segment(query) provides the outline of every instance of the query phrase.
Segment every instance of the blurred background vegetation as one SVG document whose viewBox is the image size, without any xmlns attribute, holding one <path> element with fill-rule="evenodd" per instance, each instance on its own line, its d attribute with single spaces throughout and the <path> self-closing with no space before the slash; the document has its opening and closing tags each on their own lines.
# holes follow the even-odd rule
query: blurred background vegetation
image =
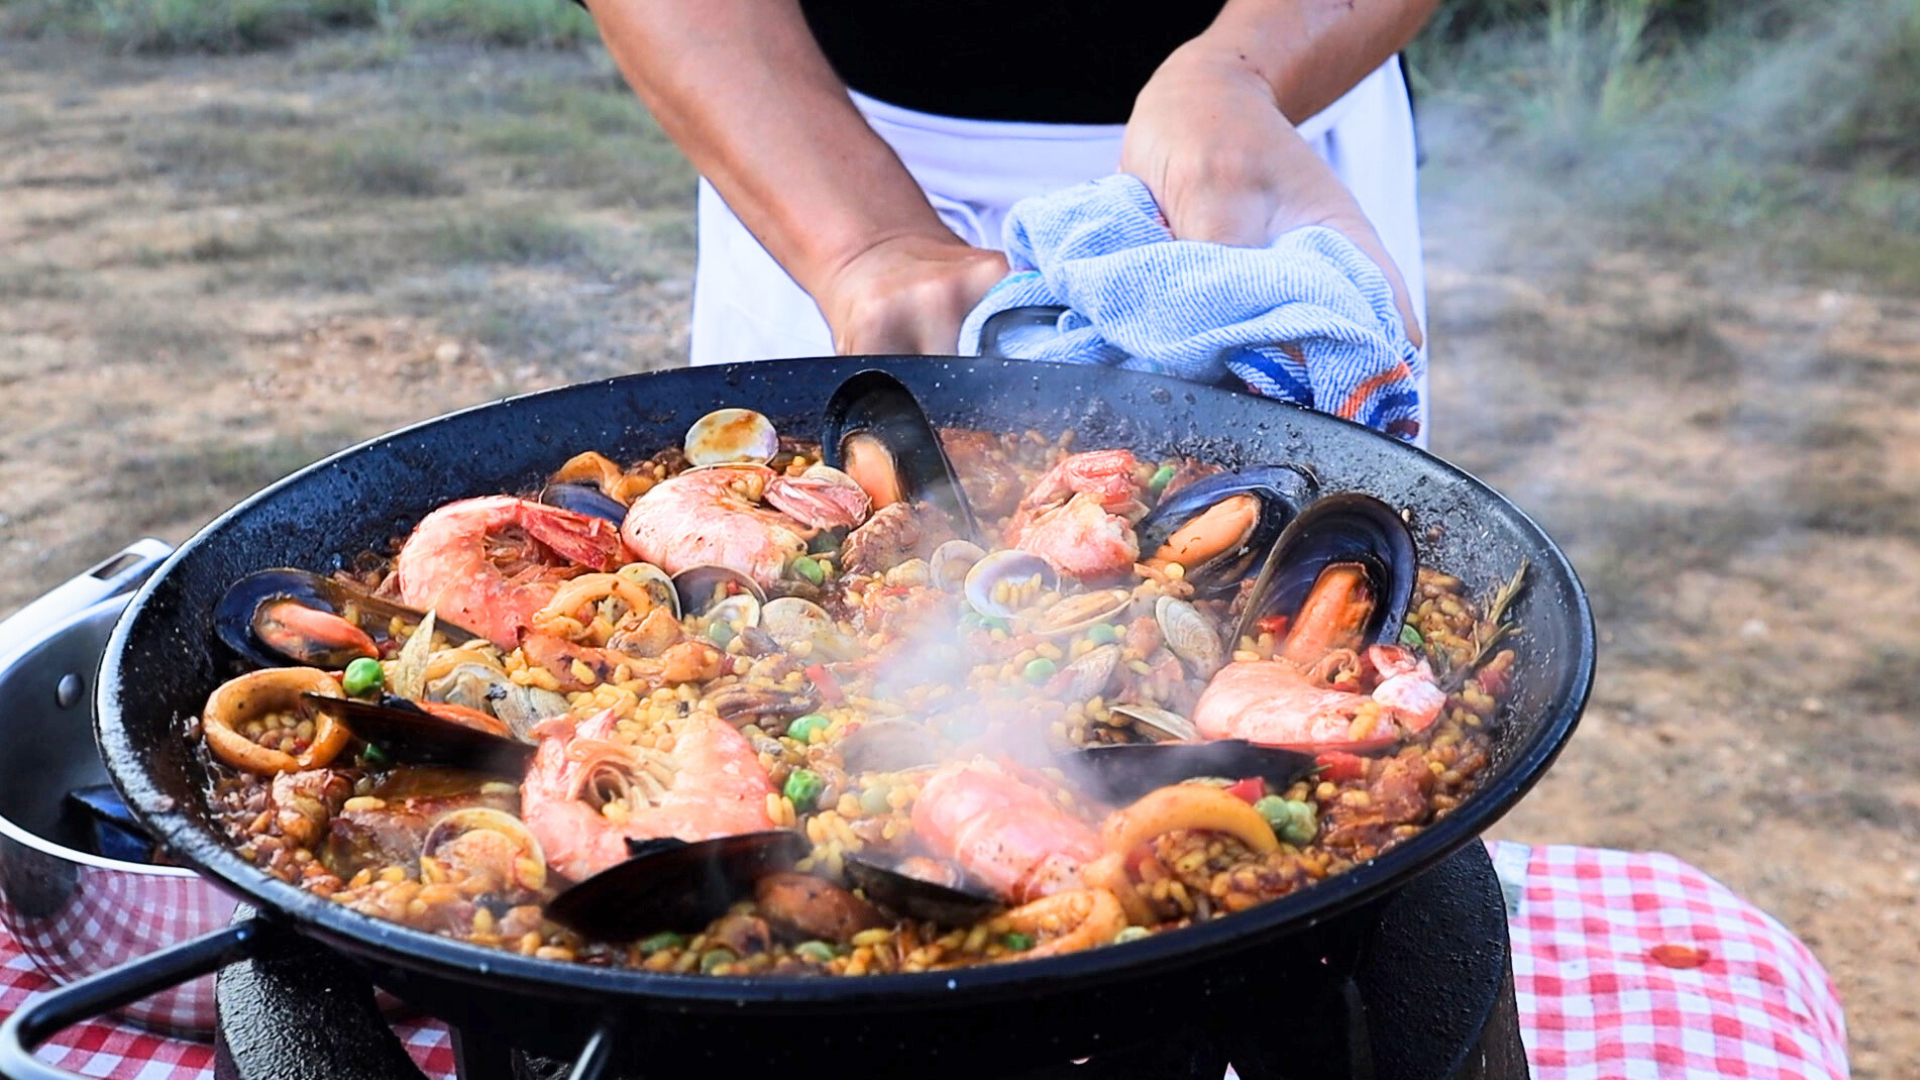
<svg viewBox="0 0 1920 1080">
<path fill-rule="evenodd" d="M 1724 244 L 1734 233 L 1791 247 L 1814 273 L 1855 271 L 1895 286 L 1920 285 L 1920 0 L 1446 0 L 1410 55 L 1431 154 L 1425 183 L 1438 199 L 1464 174 L 1484 186 L 1493 160 L 1520 206 L 1576 203 L 1597 217 L 1668 244 Z M 293 47 L 345 35 L 361 63 L 397 62 L 422 43 L 445 42 L 567 50 L 598 49 L 594 26 L 582 10 L 564 0 L 0 0 L 0 36 L 82 38 L 129 54 L 232 53 Z"/>
</svg>

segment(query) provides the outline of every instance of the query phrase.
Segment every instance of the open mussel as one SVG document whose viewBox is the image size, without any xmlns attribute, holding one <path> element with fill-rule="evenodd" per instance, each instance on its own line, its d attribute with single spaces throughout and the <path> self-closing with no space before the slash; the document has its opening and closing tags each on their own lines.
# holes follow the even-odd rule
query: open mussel
<svg viewBox="0 0 1920 1080">
<path fill-rule="evenodd" d="M 658 930 L 699 930 L 751 892 L 758 878 L 789 869 L 811 851 L 807 839 L 792 831 L 768 830 L 689 843 L 678 839 L 628 840 L 630 857 L 560 892 L 546 906 L 546 916 L 588 938 L 622 943 Z"/>
<path fill-rule="evenodd" d="M 843 858 L 843 866 L 849 882 L 864 893 L 869 900 L 906 916 L 950 927 L 970 926 L 1004 905 L 994 894 L 971 888 L 956 866 L 915 855 L 890 867 L 852 857 Z"/>
<path fill-rule="evenodd" d="M 824 462 L 852 477 L 868 494 L 876 511 L 897 502 L 929 504 L 946 515 L 962 538 L 979 541 L 979 527 L 936 432 L 917 400 L 900 380 L 881 370 L 866 370 L 849 377 L 832 395 L 826 409 L 821 440 Z"/>
<path fill-rule="evenodd" d="M 618 527 L 624 523 L 628 509 L 627 505 L 605 494 L 597 487 L 589 483 L 549 483 L 540 493 L 539 502 L 585 516 L 603 519 Z"/>
<path fill-rule="evenodd" d="M 1202 742 L 1168 742 L 1091 746 L 1060 754 L 1061 766 L 1105 800 L 1116 805 L 1128 804 L 1152 791 L 1188 780 L 1205 777 L 1238 780 L 1261 777 L 1271 790 L 1283 790 L 1311 772 L 1316 764 L 1315 756 L 1293 749 L 1256 744 L 1241 740 L 1218 740 Z"/>
<path fill-rule="evenodd" d="M 1290 466 L 1270 466 L 1210 476 L 1189 484 L 1168 496 L 1135 525 L 1140 548 L 1151 564 L 1179 563 L 1196 590 L 1205 593 L 1230 590 L 1255 569 L 1288 524 L 1312 496 L 1314 482 L 1304 473 Z"/>
<path fill-rule="evenodd" d="M 277 568 L 252 573 L 235 582 L 216 605 L 213 624 L 221 641 L 240 656 L 262 667 L 294 665 L 339 670 L 356 658 L 380 656 L 380 641 L 388 638 L 395 618 L 412 627 L 420 623 L 423 613 L 390 601 L 378 599 L 341 581 L 295 568 Z M 474 633 L 444 621 L 437 624 L 440 634 L 455 645 L 478 639 Z"/>
<path fill-rule="evenodd" d="M 1231 642 L 1256 635 L 1260 621 L 1282 616 L 1288 625 L 1281 655 L 1300 663 L 1314 663 L 1333 649 L 1395 642 L 1417 578 L 1417 555 L 1412 533 L 1394 508 L 1376 498 L 1356 493 L 1341 493 L 1320 498 L 1302 510 L 1280 535 L 1251 591 Z"/>
<path fill-rule="evenodd" d="M 333 716 L 357 737 L 375 747 L 393 761 L 469 769 L 516 780 L 523 779 L 537 747 L 512 737 L 508 724 L 486 714 L 445 705 L 424 706 L 393 695 L 384 695 L 377 701 L 306 694 L 314 707 Z"/>
</svg>

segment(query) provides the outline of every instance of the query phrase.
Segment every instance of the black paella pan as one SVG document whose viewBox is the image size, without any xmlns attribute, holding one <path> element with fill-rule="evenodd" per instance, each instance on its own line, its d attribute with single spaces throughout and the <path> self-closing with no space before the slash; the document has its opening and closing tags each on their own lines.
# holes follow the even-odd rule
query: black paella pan
<svg viewBox="0 0 1920 1080">
<path fill-rule="evenodd" d="M 494 1031 L 527 1050 L 590 1062 L 690 1061 L 781 1067 L 786 1076 L 913 1068 L 916 1075 L 977 1074 L 1026 1055 L 1080 1056 L 1150 1032 L 1233 985 L 1222 974 L 1235 952 L 1301 935 L 1378 899 L 1473 839 L 1532 787 L 1572 731 L 1590 688 L 1595 640 L 1585 595 L 1562 553 L 1526 516 L 1485 485 L 1430 455 L 1345 421 L 1285 404 L 1151 375 L 1003 360 L 891 357 L 769 362 L 638 375 L 528 395 L 451 414 L 343 451 L 251 497 L 185 543 L 134 599 L 112 636 L 98 682 L 97 735 L 110 772 L 136 812 L 175 855 L 258 907 L 261 916 L 33 1003 L 9 1020 L 0 1066 L 12 1076 L 65 1076 L 30 1060 L 27 1050 L 67 1024 L 247 955 L 291 932 L 336 948 L 391 993 L 459 1027 Z M 628 460 L 677 443 L 692 420 L 717 406 L 746 405 L 768 414 L 785 434 L 814 437 L 827 398 L 842 379 L 869 366 L 890 370 L 918 393 L 936 424 L 1001 431 L 1077 432 L 1077 447 L 1127 446 L 1149 457 L 1178 452 L 1231 466 L 1292 462 L 1312 470 L 1325 491 L 1365 491 L 1405 510 L 1425 562 L 1456 574 L 1483 596 L 1526 560 L 1528 585 L 1513 609 L 1522 659 L 1481 788 L 1451 814 L 1364 866 L 1243 913 L 1119 946 L 1037 960 L 922 973 L 849 978 L 738 978 L 661 974 L 540 960 L 430 935 L 352 911 L 268 876 L 232 851 L 206 808 L 204 758 L 184 732 L 214 686 L 237 671 L 211 627 L 215 600 L 242 574 L 283 564 L 327 571 L 404 533 L 433 507 L 466 496 L 533 489 L 569 455 L 592 448 Z"/>
</svg>

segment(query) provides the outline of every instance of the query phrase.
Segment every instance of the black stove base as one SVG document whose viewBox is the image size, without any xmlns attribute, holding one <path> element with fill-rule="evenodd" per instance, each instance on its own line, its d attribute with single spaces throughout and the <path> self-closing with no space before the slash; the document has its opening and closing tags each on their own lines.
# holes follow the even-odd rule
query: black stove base
<svg viewBox="0 0 1920 1080">
<path fill-rule="evenodd" d="M 1220 980 L 1234 989 L 1211 996 L 1193 1020 L 1073 1062 L 1004 1062 L 972 1073 L 1030 1080 L 1117 1080 L 1221 1077 L 1230 1061 L 1242 1080 L 1525 1080 L 1528 1074 L 1514 1000 L 1507 930 L 1498 881 L 1484 847 L 1475 843 L 1428 871 L 1379 905 L 1324 935 L 1321 961 L 1302 967 L 1298 945 L 1280 945 L 1235 958 Z M 353 1077 L 362 1080 L 423 1080 L 375 1003 L 372 987 L 357 967 L 323 948 L 289 935 L 252 961 L 227 966 L 218 976 L 217 1080 L 273 1080 L 294 1076 Z M 494 1032 L 453 1030 L 460 1080 L 556 1080 L 564 1076 L 613 1080 L 608 1047 L 586 1047 L 572 1064 L 528 1057 Z M 646 1078 L 681 1076 L 701 1063 L 649 1057 Z"/>
</svg>

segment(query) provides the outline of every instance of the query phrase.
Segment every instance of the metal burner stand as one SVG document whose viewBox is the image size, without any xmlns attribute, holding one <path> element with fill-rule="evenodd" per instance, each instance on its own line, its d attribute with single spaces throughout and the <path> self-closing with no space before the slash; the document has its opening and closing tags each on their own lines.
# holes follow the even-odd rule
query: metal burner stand
<svg viewBox="0 0 1920 1080">
<path fill-rule="evenodd" d="M 1524 1080 L 1528 1075 L 1514 998 L 1506 917 L 1498 880 L 1484 846 L 1472 843 L 1379 905 L 1316 936 L 1319 961 L 1302 963 L 1298 943 L 1285 943 L 1231 960 L 1218 971 L 1222 991 L 1197 1002 L 1189 1023 L 1075 1063 L 1002 1063 L 1003 1075 L 1024 1080 L 1116 1080 L 1222 1076 L 1229 1061 L 1244 1080 L 1329 1080 L 1358 1077 L 1398 1080 Z M 421 1074 L 376 1006 L 372 986 L 355 966 L 326 949 L 289 934 L 274 948 L 220 970 L 217 986 L 216 1076 L 221 1080 L 278 1080 L 289 1076 L 352 1077 L 362 1080 L 423 1080 Z M 563 1076 L 610 1080 L 604 1048 L 590 1045 L 572 1065 L 524 1056 L 499 1033 L 455 1031 L 453 1041 L 460 1080 L 551 1080 Z M 702 1066 L 696 1047 L 677 1058 L 670 1042 L 649 1058 L 648 1078 L 683 1075 Z M 928 1032 L 934 1041 L 964 1039 L 964 1032 Z"/>
</svg>

